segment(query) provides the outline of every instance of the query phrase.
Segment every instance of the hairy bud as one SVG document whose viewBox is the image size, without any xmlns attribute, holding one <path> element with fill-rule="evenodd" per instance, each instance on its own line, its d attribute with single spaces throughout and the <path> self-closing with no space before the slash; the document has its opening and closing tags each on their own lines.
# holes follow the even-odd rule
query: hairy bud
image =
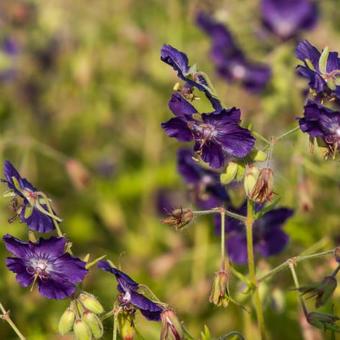
<svg viewBox="0 0 340 340">
<path fill-rule="evenodd" d="M 91 330 L 90 329 L 84 320 L 76 320 L 73 327 L 73 331 L 76 339 L 79 340 L 91 340 L 92 336 Z"/>
<path fill-rule="evenodd" d="M 183 328 L 175 313 L 175 312 L 170 309 L 165 309 L 161 314 L 161 324 L 162 324 L 160 340 L 180 340 L 184 339 Z"/>
<path fill-rule="evenodd" d="M 104 309 L 98 300 L 93 295 L 86 292 L 82 292 L 79 296 L 78 299 L 86 309 L 96 314 L 100 314 L 104 312 Z"/>
<path fill-rule="evenodd" d="M 134 319 L 134 315 L 133 311 L 132 313 L 128 311 L 124 311 L 120 313 L 119 312 L 118 319 L 119 331 L 121 336 L 123 340 L 131 340 L 135 339 L 136 332 L 135 331 Z"/>
<path fill-rule="evenodd" d="M 62 315 L 59 321 L 58 328 L 60 334 L 63 335 L 64 335 L 72 330 L 75 319 L 75 313 L 72 308 L 68 307 Z"/>
<path fill-rule="evenodd" d="M 172 211 L 169 215 L 162 220 L 162 223 L 172 226 L 174 226 L 176 230 L 180 230 L 181 229 L 192 221 L 193 217 L 193 213 L 191 209 L 187 208 L 177 208 Z"/>
<path fill-rule="evenodd" d="M 93 313 L 89 312 L 85 312 L 83 315 L 83 319 L 86 323 L 90 329 L 92 334 L 95 339 L 98 339 L 102 337 L 103 335 L 103 325 L 98 316 Z"/>
<path fill-rule="evenodd" d="M 273 173 L 272 169 L 268 168 L 262 168 L 259 173 L 255 184 L 248 197 L 252 200 L 259 203 L 264 203 L 271 200 L 273 195 Z"/>
</svg>

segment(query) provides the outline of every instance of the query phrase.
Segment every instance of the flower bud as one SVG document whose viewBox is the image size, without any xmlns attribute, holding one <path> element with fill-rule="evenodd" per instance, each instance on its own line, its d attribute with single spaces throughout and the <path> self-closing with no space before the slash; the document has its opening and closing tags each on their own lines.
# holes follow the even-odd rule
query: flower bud
<svg viewBox="0 0 340 340">
<path fill-rule="evenodd" d="M 311 312 L 306 315 L 306 316 L 308 323 L 320 329 L 325 330 L 333 330 L 340 331 L 340 327 L 335 324 L 335 322 L 339 320 L 339 318 L 330 314 L 321 313 L 317 312 Z"/>
<path fill-rule="evenodd" d="M 104 312 L 104 309 L 100 303 L 93 295 L 86 292 L 82 292 L 79 296 L 78 298 L 79 300 L 86 309 L 96 314 L 100 314 Z"/>
<path fill-rule="evenodd" d="M 79 340 L 91 340 L 92 336 L 91 330 L 90 329 L 87 325 L 85 321 L 81 320 L 76 320 L 73 326 L 73 331 L 76 339 Z"/>
<path fill-rule="evenodd" d="M 220 175 L 220 182 L 225 185 L 226 185 L 233 181 L 235 178 L 237 174 L 238 166 L 238 164 L 233 162 L 229 162 L 226 168 L 225 172 Z"/>
<path fill-rule="evenodd" d="M 75 313 L 69 306 L 64 312 L 61 317 L 59 321 L 58 328 L 60 334 L 63 335 L 64 335 L 72 330 L 75 319 Z"/>
<path fill-rule="evenodd" d="M 125 311 L 120 313 L 119 312 L 118 319 L 119 331 L 121 336 L 123 340 L 133 340 L 135 337 L 136 331 L 135 333 L 134 317 L 134 313 L 125 312 Z"/>
<path fill-rule="evenodd" d="M 187 208 L 177 208 L 172 211 L 169 215 L 162 220 L 162 223 L 172 226 L 174 226 L 176 230 L 180 230 L 181 229 L 192 221 L 193 217 L 193 213 L 191 209 Z"/>
<path fill-rule="evenodd" d="M 78 161 L 74 159 L 71 159 L 66 162 L 66 169 L 72 183 L 76 189 L 80 191 L 86 188 L 88 185 L 90 181 L 90 176 L 88 170 Z"/>
<path fill-rule="evenodd" d="M 253 165 L 249 165 L 246 167 L 246 171 L 244 181 L 244 187 L 246 195 L 250 198 L 251 195 L 256 185 L 258 177 L 260 172 L 258 168 Z"/>
<path fill-rule="evenodd" d="M 83 315 L 83 319 L 86 323 L 90 329 L 94 338 L 97 339 L 101 338 L 103 335 L 103 327 L 102 323 L 98 317 L 98 316 L 93 313 L 89 312 L 85 312 Z"/>
<path fill-rule="evenodd" d="M 215 276 L 212 287 L 209 299 L 209 301 L 217 306 L 220 306 L 227 307 L 229 303 L 229 289 L 228 291 L 229 276 L 228 272 L 224 270 L 221 270 L 215 274 Z"/>
<path fill-rule="evenodd" d="M 184 339 L 183 328 L 175 313 L 170 309 L 165 309 L 161 314 L 161 324 L 162 324 L 160 340 L 180 340 Z"/>
<path fill-rule="evenodd" d="M 268 168 L 264 168 L 260 170 L 260 171 L 257 178 L 256 183 L 253 189 L 248 197 L 252 200 L 259 203 L 264 203 L 271 200 L 273 195 L 273 173 L 272 169 Z"/>
</svg>

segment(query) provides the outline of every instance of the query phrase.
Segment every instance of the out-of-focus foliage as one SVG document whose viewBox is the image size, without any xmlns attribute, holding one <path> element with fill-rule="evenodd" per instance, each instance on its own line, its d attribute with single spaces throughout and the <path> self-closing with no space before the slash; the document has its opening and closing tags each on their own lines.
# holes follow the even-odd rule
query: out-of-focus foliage
<svg viewBox="0 0 340 340">
<path fill-rule="evenodd" d="M 73 242 L 73 250 L 82 257 L 91 252 L 92 258 L 104 254 L 138 281 L 149 285 L 160 298 L 171 305 L 197 339 L 206 323 L 214 337 L 235 330 L 251 335 L 253 325 L 250 316 L 235 306 L 218 309 L 208 303 L 210 285 L 218 264 L 219 243 L 214 231 L 212 218 L 200 219 L 183 232 L 177 232 L 160 223 L 157 199 L 161 193 L 170 192 L 176 196 L 175 202 L 185 202 L 185 188 L 176 172 L 175 158 L 178 142 L 166 138 L 159 124 L 169 116 L 167 104 L 176 77 L 158 58 L 162 43 L 169 43 L 184 51 L 208 73 L 225 105 L 240 107 L 247 122 L 268 138 L 284 132 L 297 124 L 295 118 L 302 115 L 304 81 L 296 77 L 295 40 L 282 43 L 261 35 L 258 0 L 231 0 L 220 2 L 215 9 L 222 20 L 229 25 L 244 49 L 255 59 L 270 64 L 273 71 L 273 78 L 267 92 L 261 96 L 251 95 L 235 85 L 226 84 L 215 75 L 208 57 L 209 41 L 194 24 L 194 15 L 201 4 L 197 1 L 130 0 L 126 1 L 99 0 L 94 2 L 57 0 L 40 1 L 1 0 L 0 5 L 0 39 L 14 39 L 18 52 L 11 62 L 12 74 L 0 83 L 0 160 L 9 159 L 35 184 L 52 197 L 57 211 L 63 219 L 62 229 Z M 300 133 L 277 144 L 274 151 L 275 192 L 284 204 L 297 210 L 285 229 L 291 236 L 290 245 L 281 255 L 267 260 L 259 259 L 259 267 L 264 271 L 288 258 L 310 248 L 315 251 L 330 248 L 339 242 L 339 168 L 336 162 L 324 161 L 318 153 L 310 154 L 307 136 Z M 57 339 L 58 320 L 67 306 L 67 301 L 47 300 L 16 285 L 14 274 L 0 266 L 0 299 L 29 339 Z M 298 311 L 296 292 L 288 290 L 293 284 L 288 272 L 283 272 L 263 287 L 266 321 L 274 339 L 300 339 L 311 331 Z M 324 0 L 321 4 L 321 17 L 315 30 L 306 35 L 315 45 L 340 51 L 340 1 Z M 96 295 L 108 311 L 112 306 L 116 285 L 112 277 L 94 269 L 85 281 L 86 290 Z M 334 267 L 334 262 L 316 261 L 299 265 L 297 269 L 302 282 L 318 281 Z M 7 219 L 12 213 L 1 199 L 0 235 L 10 232 L 18 237 L 23 236 L 26 227 L 18 222 L 8 225 Z M 143 318 L 138 318 L 138 330 L 145 339 L 158 339 L 159 326 L 156 322 L 152 328 Z M 12 331 L 5 323 L 1 323 L 0 339 L 14 339 Z M 104 321 L 107 340 L 111 337 L 112 320 Z M 340 311 L 338 289 L 335 293 L 335 311 Z M 1 245 L 0 254 L 2 263 L 7 253 Z M 0 69 L 9 65 L 0 59 Z"/>
</svg>

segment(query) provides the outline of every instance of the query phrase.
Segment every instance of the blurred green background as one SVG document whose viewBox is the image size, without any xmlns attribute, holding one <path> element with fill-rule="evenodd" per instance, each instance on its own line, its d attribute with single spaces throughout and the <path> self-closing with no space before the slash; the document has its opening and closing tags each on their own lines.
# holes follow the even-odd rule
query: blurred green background
<svg viewBox="0 0 340 340">
<path fill-rule="evenodd" d="M 219 240 L 214 234 L 213 219 L 201 219 L 183 232 L 177 232 L 161 224 L 157 204 L 158 193 L 169 191 L 185 199 L 185 186 L 176 171 L 176 151 L 179 143 L 165 136 L 159 125 L 171 115 L 166 105 L 177 77 L 159 58 L 161 44 L 169 43 L 186 52 L 191 61 L 207 72 L 225 105 L 240 107 L 245 121 L 267 137 L 277 135 L 297 125 L 295 118 L 302 115 L 303 105 L 302 91 L 306 83 L 295 76 L 294 40 L 281 44 L 273 38 L 261 41 L 256 32 L 260 31 L 259 2 L 250 0 L 233 0 L 204 3 L 204 8 L 217 11 L 220 18 L 228 24 L 242 46 L 253 59 L 269 63 L 273 70 L 273 78 L 267 91 L 261 96 L 251 95 L 236 85 L 227 84 L 217 77 L 208 56 L 209 40 L 194 24 L 194 14 L 203 5 L 198 1 L 125 0 L 70 1 L 62 0 L 28 1 L 0 0 L 0 39 L 14 39 L 19 52 L 10 61 L 0 58 L 0 69 L 14 68 L 12 76 L 0 82 L 0 159 L 10 159 L 31 182 L 52 197 L 57 211 L 63 219 L 62 229 L 73 242 L 75 253 L 81 257 L 91 252 L 92 258 L 104 254 L 139 282 L 147 284 L 161 299 L 171 304 L 197 340 L 205 323 L 216 337 L 234 329 L 251 335 L 252 323 L 240 308 L 218 309 L 208 303 L 211 280 L 219 264 Z M 291 237 L 290 245 L 281 255 L 267 260 L 259 259 L 260 270 L 266 270 L 311 247 L 313 251 L 333 248 L 340 241 L 339 202 L 339 162 L 324 161 L 317 151 L 313 154 L 309 153 L 308 137 L 300 133 L 279 142 L 274 151 L 275 190 L 284 204 L 297 210 L 285 228 Z M 62 339 L 57 334 L 58 319 L 67 305 L 67 301 L 47 300 L 15 283 L 15 275 L 6 270 L 4 264 L 0 268 L 0 301 L 11 310 L 11 315 L 28 339 Z M 263 290 L 266 309 L 265 317 L 273 339 L 323 339 L 322 334 L 307 327 L 297 305 L 290 275 L 287 270 L 274 278 Z M 327 45 L 333 50 L 340 50 L 340 1 L 324 0 L 321 4 L 321 15 L 317 28 L 304 35 L 320 48 Z M 84 283 L 84 289 L 97 295 L 107 310 L 111 307 L 116 291 L 113 277 L 94 268 Z M 335 263 L 329 258 L 298 265 L 298 273 L 303 284 L 319 280 L 334 268 Z M 0 200 L 0 233 L 26 238 L 26 226 L 17 222 L 8 225 L 7 220 L 12 214 L 8 207 L 8 199 Z M 159 339 L 159 325 L 138 317 L 137 328 L 145 339 Z M 0 339 L 15 339 L 12 331 L 5 322 L 0 322 Z M 107 320 L 104 324 L 106 331 L 105 339 L 111 339 L 112 321 Z M 335 297 L 335 310 L 340 314 L 339 289 Z M 240 284 L 233 277 L 232 286 L 236 292 Z M 6 252 L 2 245 L 0 255 L 3 264 Z"/>
</svg>

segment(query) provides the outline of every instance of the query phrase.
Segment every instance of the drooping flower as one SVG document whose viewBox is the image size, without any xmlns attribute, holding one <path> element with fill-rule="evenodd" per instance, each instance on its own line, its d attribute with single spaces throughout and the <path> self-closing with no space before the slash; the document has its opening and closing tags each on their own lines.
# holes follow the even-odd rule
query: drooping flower
<svg viewBox="0 0 340 340">
<path fill-rule="evenodd" d="M 286 40 L 299 35 L 303 31 L 312 29 L 316 24 L 318 16 L 318 10 L 316 1 L 312 0 L 261 0 L 261 16 L 263 25 L 270 31 L 281 39 Z"/>
<path fill-rule="evenodd" d="M 58 219 L 54 212 L 50 213 L 44 199 L 39 195 L 38 191 L 30 182 L 23 178 L 9 161 L 5 161 L 4 166 L 4 172 L 5 180 L 2 180 L 7 183 L 9 190 L 10 188 L 9 196 L 13 198 L 12 202 L 12 206 L 16 214 L 22 222 L 27 224 L 30 229 L 44 233 L 54 230 L 55 228 L 52 218 Z"/>
<path fill-rule="evenodd" d="M 239 126 L 240 120 L 240 110 L 235 108 L 227 109 L 222 109 L 208 114 L 204 114 L 197 115 L 197 110 L 176 91 L 172 96 L 169 103 L 169 107 L 176 117 L 169 120 L 161 125 L 169 137 L 173 137 L 180 141 L 194 141 L 194 151 L 203 161 L 207 163 L 213 168 L 221 168 L 225 163 L 226 159 L 232 157 L 243 158 L 252 150 L 255 140 L 250 131 Z"/>
<path fill-rule="evenodd" d="M 276 208 L 266 213 L 254 222 L 253 229 L 253 238 L 254 250 L 262 256 L 267 257 L 280 253 L 285 247 L 289 241 L 289 237 L 282 229 L 284 224 L 293 214 L 293 210 L 286 208 Z M 228 217 L 226 221 L 226 229 L 228 234 L 227 241 L 227 247 L 229 256 L 231 261 L 238 264 L 243 264 L 247 262 L 247 249 L 246 228 L 244 223 L 235 219 Z M 246 213 L 246 204 L 243 204 L 240 208 L 233 211 L 244 216 Z M 220 218 L 218 217 L 215 221 L 217 229 L 220 229 Z"/>
<path fill-rule="evenodd" d="M 127 275 L 123 272 L 112 266 L 111 266 L 109 262 L 105 260 L 98 261 L 98 267 L 103 270 L 112 273 L 115 277 L 118 284 L 117 288 L 120 293 L 119 297 L 120 305 L 128 309 L 132 306 L 137 309 L 149 320 L 160 321 L 163 308 L 159 305 L 138 292 L 140 285 Z"/>
<path fill-rule="evenodd" d="M 191 150 L 182 148 L 177 152 L 177 169 L 180 174 L 191 190 L 195 202 L 198 207 L 202 209 L 208 209 L 217 207 L 225 202 L 229 201 L 229 197 L 224 186 L 223 187 L 220 183 L 218 174 L 199 165 L 198 162 L 193 159 L 194 156 Z"/>
<path fill-rule="evenodd" d="M 52 237 L 48 239 L 40 239 L 37 243 L 25 242 L 15 238 L 7 233 L 3 238 L 7 250 L 15 256 L 6 258 L 6 265 L 12 272 L 16 273 L 16 279 L 24 288 L 37 283 L 41 295 L 51 299 L 63 299 L 72 295 L 76 289 L 76 285 L 82 281 L 87 273 L 84 262 L 77 258 L 65 252 L 66 239 L 62 238 Z"/>
<path fill-rule="evenodd" d="M 300 127 L 303 132 L 308 133 L 311 138 L 317 138 L 322 140 L 331 153 L 335 154 L 335 152 L 339 150 L 340 142 L 340 112 L 331 110 L 316 102 L 309 100 L 304 108 L 304 117 L 300 118 L 299 121 Z"/>
<path fill-rule="evenodd" d="M 340 96 L 340 88 L 339 84 L 340 74 L 340 59 L 337 52 L 329 52 L 327 48 L 324 49 L 321 54 L 313 45 L 311 45 L 306 39 L 298 44 L 296 51 L 297 58 L 305 64 L 297 66 L 297 73 L 301 76 L 308 79 L 310 88 L 320 95 L 334 95 L 338 97 Z"/>
<path fill-rule="evenodd" d="M 209 85 L 209 81 L 204 73 L 197 71 L 196 66 L 190 66 L 188 58 L 185 53 L 178 50 L 170 45 L 164 45 L 161 50 L 161 60 L 172 67 L 177 73 L 177 76 L 182 80 L 186 82 L 183 88 L 183 94 L 191 93 L 192 89 L 196 88 L 200 91 L 204 92 L 206 96 L 210 101 L 215 110 L 218 110 L 222 108 L 221 103 L 215 95 L 213 89 Z"/>
<path fill-rule="evenodd" d="M 238 82 L 248 90 L 254 92 L 259 92 L 264 89 L 271 77 L 271 71 L 269 67 L 262 63 L 250 61 L 245 55 L 226 26 L 216 21 L 206 13 L 200 12 L 197 16 L 196 23 L 205 33 L 209 35 L 212 41 L 212 45 L 210 51 L 210 55 L 215 65 L 218 74 L 223 78 L 230 82 Z"/>
</svg>

